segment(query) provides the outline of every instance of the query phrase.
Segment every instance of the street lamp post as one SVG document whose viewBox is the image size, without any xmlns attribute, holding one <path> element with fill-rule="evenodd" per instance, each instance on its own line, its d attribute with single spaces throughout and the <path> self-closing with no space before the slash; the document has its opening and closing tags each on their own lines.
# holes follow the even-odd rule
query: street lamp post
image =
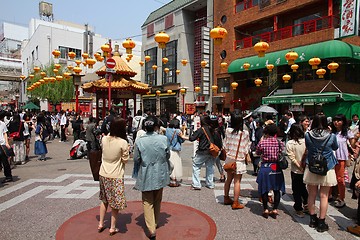
<svg viewBox="0 0 360 240">
<path fill-rule="evenodd" d="M 111 110 L 111 83 L 113 76 L 108 70 L 109 69 L 107 65 L 106 64 L 106 59 L 112 57 L 112 49 L 111 44 L 111 40 L 110 38 L 108 44 L 104 44 L 109 46 L 105 48 L 102 47 L 104 58 L 105 56 L 106 73 L 105 77 L 107 80 L 109 84 L 108 85 L 108 110 Z"/>
<path fill-rule="evenodd" d="M 187 89 L 187 87 L 182 87 L 180 90 L 180 92 L 182 96 L 182 112 L 185 113 L 185 96 Z"/>
</svg>

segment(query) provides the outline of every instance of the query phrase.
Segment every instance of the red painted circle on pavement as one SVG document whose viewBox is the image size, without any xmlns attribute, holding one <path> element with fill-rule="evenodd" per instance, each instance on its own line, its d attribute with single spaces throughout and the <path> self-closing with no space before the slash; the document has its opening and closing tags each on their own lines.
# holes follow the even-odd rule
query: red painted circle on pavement
<svg viewBox="0 0 360 240">
<path fill-rule="evenodd" d="M 167 202 L 162 202 L 161 209 L 160 218 L 157 231 L 157 238 L 170 240 L 175 239 L 211 240 L 215 238 L 217 230 L 215 222 L 206 214 L 198 210 L 191 207 L 179 204 Z M 99 206 L 80 213 L 72 217 L 61 225 L 56 234 L 56 240 L 71 240 L 75 239 L 80 240 L 84 239 L 89 240 L 95 240 L 109 239 L 109 232 L 111 212 L 108 211 L 105 218 L 105 225 L 107 228 L 102 233 L 98 233 L 97 229 L 99 218 Z M 119 212 L 116 226 L 121 231 L 113 236 L 114 239 L 147 239 L 147 229 L 144 220 L 142 201 L 127 201 L 127 208 Z"/>
<path fill-rule="evenodd" d="M 106 61 L 106 66 L 109 68 L 114 68 L 116 64 L 115 60 L 112 58 L 108 58 Z"/>
</svg>

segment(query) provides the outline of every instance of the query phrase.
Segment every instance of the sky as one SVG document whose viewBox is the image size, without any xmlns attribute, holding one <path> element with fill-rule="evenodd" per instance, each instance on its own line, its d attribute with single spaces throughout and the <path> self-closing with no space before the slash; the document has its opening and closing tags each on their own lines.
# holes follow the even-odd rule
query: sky
<svg viewBox="0 0 360 240">
<path fill-rule="evenodd" d="M 99 0 L 49 0 L 44 2 L 52 3 L 53 7 L 54 20 L 61 20 L 81 24 L 88 24 L 94 28 L 94 32 L 101 35 L 106 38 L 117 39 L 125 39 L 130 36 L 135 40 L 141 41 L 141 26 L 145 21 L 151 12 L 161 7 L 167 3 L 171 2 L 171 0 L 105 0 L 107 1 Z M 22 25 L 27 27 L 31 18 L 35 18 L 39 19 L 39 0 L 0 0 L 0 22 L 8 22 Z"/>
</svg>

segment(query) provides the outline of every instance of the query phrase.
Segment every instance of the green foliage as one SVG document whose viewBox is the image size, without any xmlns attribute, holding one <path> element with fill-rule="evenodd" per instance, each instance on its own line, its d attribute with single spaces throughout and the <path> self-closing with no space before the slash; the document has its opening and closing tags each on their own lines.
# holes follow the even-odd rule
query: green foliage
<svg viewBox="0 0 360 240">
<path fill-rule="evenodd" d="M 27 91 L 27 95 L 28 93 L 30 99 L 34 99 L 47 100 L 53 104 L 56 104 L 62 102 L 69 102 L 73 99 L 74 95 L 75 88 L 73 84 L 72 77 L 68 79 L 63 78 L 63 80 L 59 81 L 43 83 L 32 91 Z M 40 74 L 41 71 L 46 72 L 47 77 L 57 77 L 53 71 L 54 67 L 54 62 L 50 66 L 46 66 L 38 73 L 32 73 L 35 75 L 33 79 L 27 83 L 28 88 L 34 83 L 38 81 L 42 78 Z M 63 67 L 59 69 L 58 75 L 62 75 L 65 71 Z"/>
</svg>

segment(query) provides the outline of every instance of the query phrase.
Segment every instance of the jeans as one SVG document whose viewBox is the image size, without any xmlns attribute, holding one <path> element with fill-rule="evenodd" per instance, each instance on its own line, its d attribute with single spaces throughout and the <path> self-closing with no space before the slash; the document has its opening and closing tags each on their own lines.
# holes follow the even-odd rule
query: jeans
<svg viewBox="0 0 360 240">
<path fill-rule="evenodd" d="M 306 187 L 306 186 L 303 181 L 303 174 L 297 174 L 293 172 L 291 172 L 292 186 L 293 196 L 295 204 L 293 206 L 296 211 L 302 211 L 303 209 L 303 204 L 306 205 L 307 205 L 308 197 L 308 193 Z"/>
<path fill-rule="evenodd" d="M 218 170 L 220 174 L 220 175 L 224 175 L 224 171 L 222 165 L 221 161 L 220 163 L 220 159 L 221 158 L 217 157 L 215 159 L 215 165 L 216 165 Z"/>
<path fill-rule="evenodd" d="M 214 184 L 213 180 L 214 174 L 214 157 L 208 152 L 210 151 L 197 151 L 195 156 L 193 159 L 193 165 L 192 182 L 192 186 L 196 188 L 201 188 L 201 184 L 199 178 L 201 167 L 205 162 L 206 170 L 206 186 L 209 188 L 214 188 Z"/>
</svg>

